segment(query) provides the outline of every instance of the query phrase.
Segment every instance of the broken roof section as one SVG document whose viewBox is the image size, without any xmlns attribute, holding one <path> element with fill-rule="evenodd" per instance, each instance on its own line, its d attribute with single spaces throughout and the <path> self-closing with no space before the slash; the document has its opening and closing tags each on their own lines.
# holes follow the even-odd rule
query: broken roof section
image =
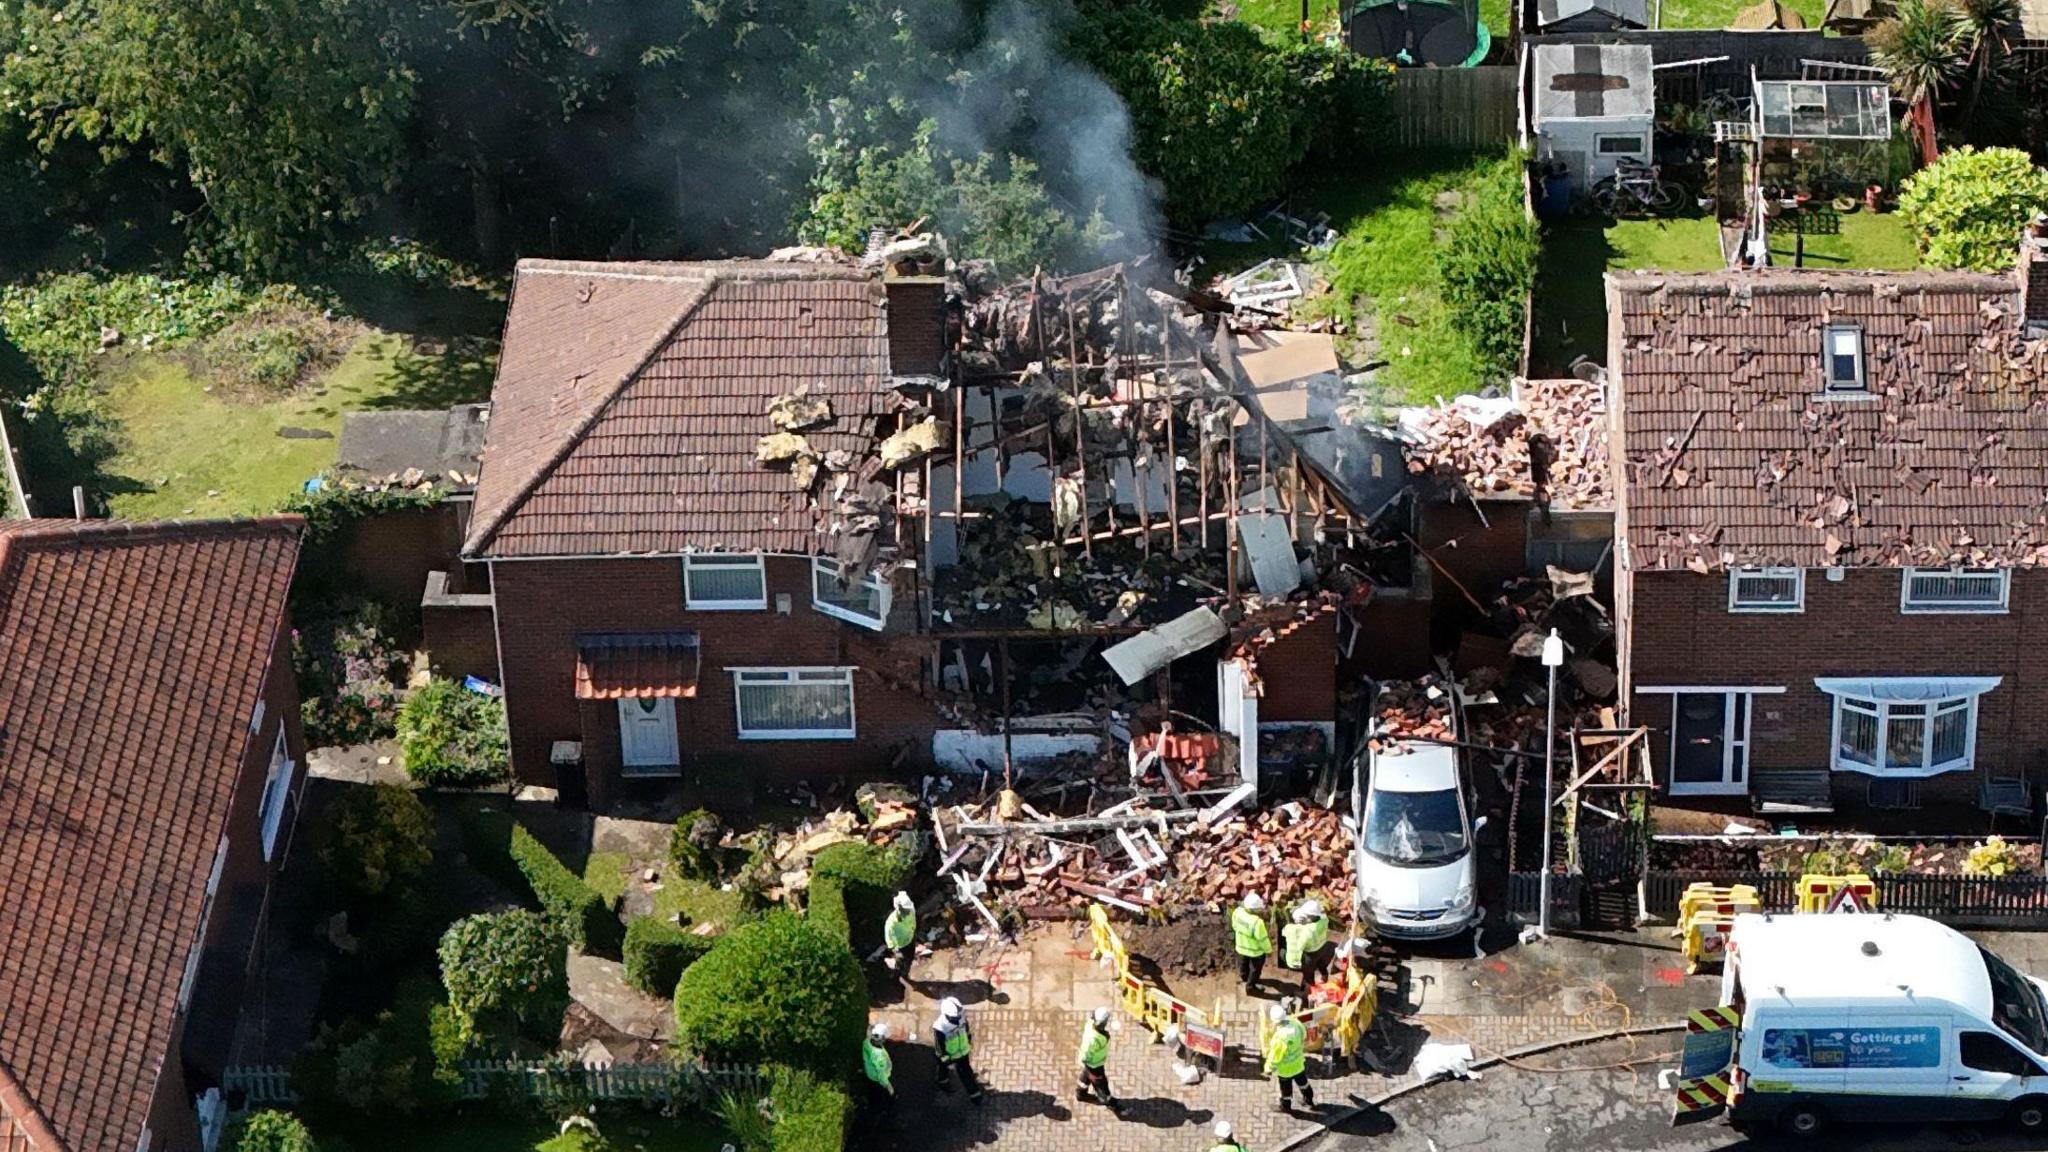
<svg viewBox="0 0 2048 1152">
<path fill-rule="evenodd" d="M 1400 444 L 1385 432 L 1354 420 L 1352 389 L 1343 377 L 1333 338 L 1325 333 L 1262 329 L 1232 334 L 1231 355 L 1240 373 L 1240 385 L 1251 408 L 1274 424 L 1343 494 L 1352 507 L 1369 515 L 1381 508 L 1405 487 Z M 1249 422 L 1250 413 L 1240 417 L 1240 426 Z"/>
<path fill-rule="evenodd" d="M 1462 396 L 1437 408 L 1404 409 L 1400 413 L 1400 431 L 1410 444 L 1407 468 L 1413 474 L 1435 477 L 1453 484 L 1458 494 L 1478 499 L 1529 499 L 1559 510 L 1606 510 L 1615 506 L 1615 490 L 1610 477 L 1607 405 L 1603 385 L 1574 379 L 1516 381 L 1511 396 L 1499 398 Z"/>
<path fill-rule="evenodd" d="M 847 263 L 813 260 L 686 263 L 600 263 L 526 259 L 515 277 L 466 555 L 489 558 L 739 551 L 847 555 L 846 536 L 872 539 L 883 510 L 873 498 L 876 442 L 894 428 L 885 290 L 878 275 Z M 772 402 L 799 389 L 831 406 L 832 420 L 795 434 L 779 428 L 766 415 Z M 779 432 L 800 437 L 803 443 L 764 468 L 756 454 L 762 440 Z M 806 485 L 794 461 L 812 459 Z"/>
<path fill-rule="evenodd" d="M 2022 338 L 2015 277 L 1965 273 L 1753 272 L 1608 278 L 1617 350 L 1614 381 L 1624 436 L 1628 544 L 1634 568 L 1709 571 L 1732 566 L 2031 566 L 2048 562 L 2048 343 Z M 1831 325 L 1845 331 L 1858 356 L 1865 389 L 1845 394 L 1826 391 L 1822 336 Z"/>
</svg>

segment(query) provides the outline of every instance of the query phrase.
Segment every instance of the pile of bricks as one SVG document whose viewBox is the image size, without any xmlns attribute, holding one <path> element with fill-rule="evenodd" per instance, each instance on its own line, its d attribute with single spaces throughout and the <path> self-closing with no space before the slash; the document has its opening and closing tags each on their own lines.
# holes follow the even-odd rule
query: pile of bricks
<svg viewBox="0 0 2048 1152">
<path fill-rule="evenodd" d="M 1349 854 L 1353 843 L 1337 812 L 1294 801 L 1271 810 L 1225 821 L 1213 828 L 1196 828 L 1183 837 L 1175 857 L 1175 872 L 1186 881 L 1189 896 L 1204 903 L 1233 904 L 1248 892 L 1259 892 L 1270 904 L 1291 901 L 1314 893 L 1327 907 L 1348 908 L 1354 884 Z"/>
<path fill-rule="evenodd" d="M 1429 674 L 1415 680 L 1382 682 L 1374 705 L 1378 732 L 1389 739 L 1427 739 L 1445 741 L 1455 739 L 1451 707 L 1453 686 L 1441 676 Z"/>
<path fill-rule="evenodd" d="M 1496 410 L 1472 403 L 1452 404 L 1422 411 L 1407 423 L 1418 440 L 1409 450 L 1409 469 L 1417 474 L 1433 472 L 1456 479 L 1472 496 L 1540 499 L 1562 509 L 1612 508 L 1615 499 L 1606 446 L 1607 412 L 1602 388 L 1576 380 L 1528 381 L 1519 386 L 1513 407 L 1482 423 L 1479 413 L 1491 414 Z"/>
</svg>

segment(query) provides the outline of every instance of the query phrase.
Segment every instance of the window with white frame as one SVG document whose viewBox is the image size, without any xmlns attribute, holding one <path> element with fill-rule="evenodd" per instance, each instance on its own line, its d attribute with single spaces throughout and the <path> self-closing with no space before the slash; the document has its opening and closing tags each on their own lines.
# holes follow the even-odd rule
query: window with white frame
<svg viewBox="0 0 2048 1152">
<path fill-rule="evenodd" d="M 1877 776 L 1919 778 L 1973 767 L 1977 698 L 1999 682 L 1997 678 L 1914 679 L 1886 678 L 1861 681 L 1823 677 L 1815 684 L 1834 697 L 1832 768 Z"/>
<path fill-rule="evenodd" d="M 759 554 L 693 554 L 684 557 L 685 607 L 691 610 L 761 610 L 767 607 L 764 558 Z"/>
<path fill-rule="evenodd" d="M 289 759 L 285 728 L 280 724 L 269 765 L 264 790 L 259 806 L 261 821 L 263 857 L 267 861 L 272 858 L 291 787 L 294 763 Z"/>
<path fill-rule="evenodd" d="M 1803 611 L 1804 570 L 1800 568 L 1768 567 L 1730 569 L 1729 608 L 1731 612 L 1754 613 L 1795 613 Z"/>
<path fill-rule="evenodd" d="M 1999 613 L 2007 610 L 2010 571 L 2006 569 L 1983 570 L 1907 568 L 1903 576 L 1901 611 L 1908 613 Z"/>
<path fill-rule="evenodd" d="M 183 1012 L 189 1005 L 194 988 L 207 929 L 229 848 L 229 840 L 224 836 L 218 844 L 204 892 L 196 937 L 191 943 L 177 998 L 178 1011 Z"/>
<path fill-rule="evenodd" d="M 841 564 L 833 560 L 820 557 L 813 560 L 814 607 L 819 612 L 875 630 L 883 629 L 890 609 L 890 589 L 888 584 L 871 572 L 857 579 L 843 581 Z"/>
<path fill-rule="evenodd" d="M 1825 390 L 1829 393 L 1861 393 L 1867 390 L 1864 366 L 1863 333 L 1859 327 L 1851 325 L 1829 325 L 1824 329 L 1823 344 L 1823 357 L 1825 372 Z"/>
<path fill-rule="evenodd" d="M 738 736 L 747 740 L 800 740 L 853 739 L 856 733 L 852 668 L 760 668 L 733 669 Z"/>
<path fill-rule="evenodd" d="M 1635 155 L 1647 151 L 1642 137 L 1634 135 L 1599 135 L 1596 142 L 1597 151 L 1601 155 Z"/>
</svg>

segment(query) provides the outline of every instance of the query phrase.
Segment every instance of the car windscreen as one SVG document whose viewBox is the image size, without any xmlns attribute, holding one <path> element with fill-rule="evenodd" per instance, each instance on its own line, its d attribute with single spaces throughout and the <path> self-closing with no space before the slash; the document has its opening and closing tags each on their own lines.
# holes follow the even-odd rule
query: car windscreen
<svg viewBox="0 0 2048 1152">
<path fill-rule="evenodd" d="M 2048 1055 L 2048 1009 L 2039 987 L 1996 955 L 1980 946 L 1991 982 L 1993 1022 L 2038 1054 Z"/>
<path fill-rule="evenodd" d="M 1366 815 L 1365 848 L 1373 857 L 1401 867 L 1424 867 L 1451 863 L 1464 855 L 1468 846 L 1459 801 L 1454 789 L 1425 792 L 1374 791 Z"/>
</svg>

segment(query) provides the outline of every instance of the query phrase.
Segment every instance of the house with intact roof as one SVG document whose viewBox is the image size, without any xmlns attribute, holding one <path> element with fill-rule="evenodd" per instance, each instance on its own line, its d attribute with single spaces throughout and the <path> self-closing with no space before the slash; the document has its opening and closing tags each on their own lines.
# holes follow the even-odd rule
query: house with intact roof
<svg viewBox="0 0 2048 1152">
<path fill-rule="evenodd" d="M 2038 812 L 2048 757 L 2048 649 L 2034 633 L 2048 624 L 2048 297 L 2041 242 L 2027 242 L 2018 274 L 1754 272 L 1609 276 L 1611 445 L 1623 495 L 1615 527 L 1621 559 L 1616 584 L 1622 694 L 1634 723 L 1651 726 L 1658 783 L 1674 801 L 1722 796 L 1769 813 L 1928 806 Z"/>
<path fill-rule="evenodd" d="M 290 854 L 303 780 L 304 753 L 286 607 L 303 525 L 295 516 L 248 521 L 139 523 L 50 520 L 0 522 L 0 870 L 8 881 L 0 909 L 0 1150 L 7 1152 L 213 1152 L 226 1114 L 218 1085 L 229 1058 L 244 978 L 268 913 L 272 878 Z"/>
<path fill-rule="evenodd" d="M 463 557 L 487 565 L 514 770 L 521 781 L 585 790 L 594 808 L 668 786 L 701 766 L 789 769 L 792 776 L 876 769 L 929 742 L 935 718 L 920 690 L 923 642 L 911 642 L 915 601 L 893 532 L 893 488 L 877 449 L 904 421 L 893 379 L 940 372 L 945 338 L 944 283 L 938 277 L 886 276 L 832 260 L 611 264 L 522 260 L 516 274 Z"/>
</svg>

